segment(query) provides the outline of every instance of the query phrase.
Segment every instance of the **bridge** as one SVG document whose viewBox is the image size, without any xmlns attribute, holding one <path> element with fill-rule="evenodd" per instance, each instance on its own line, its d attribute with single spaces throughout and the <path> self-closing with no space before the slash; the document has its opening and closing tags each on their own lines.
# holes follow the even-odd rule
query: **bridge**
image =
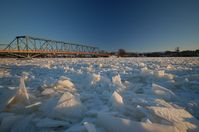
<svg viewBox="0 0 199 132">
<path fill-rule="evenodd" d="M 108 57 L 109 55 L 108 53 L 102 50 L 101 50 L 97 47 L 90 46 L 72 43 L 62 42 L 64 41 L 58 41 L 40 38 L 28 36 L 17 36 L 11 43 L 6 45 L 4 44 L 0 46 L 0 55 L 7 56 L 27 58 L 42 57 L 65 57 L 63 56 L 78 57 L 84 56 L 93 57 Z"/>
</svg>

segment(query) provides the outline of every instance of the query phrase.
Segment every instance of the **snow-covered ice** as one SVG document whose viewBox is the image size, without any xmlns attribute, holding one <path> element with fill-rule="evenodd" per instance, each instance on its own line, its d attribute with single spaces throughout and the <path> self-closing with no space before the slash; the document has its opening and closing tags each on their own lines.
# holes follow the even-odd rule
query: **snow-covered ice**
<svg viewBox="0 0 199 132">
<path fill-rule="evenodd" d="M 191 58 L 144 58 L 139 58 L 48 58 L 40 58 L 29 60 L 22 60 L 10 58 L 4 58 L 0 60 L 0 131 L 24 132 L 28 131 L 35 132 L 47 131 L 74 132 L 93 132 L 126 131 L 155 132 L 153 131 L 163 132 L 171 131 L 176 132 L 199 131 L 199 58 L 195 57 Z"/>
</svg>

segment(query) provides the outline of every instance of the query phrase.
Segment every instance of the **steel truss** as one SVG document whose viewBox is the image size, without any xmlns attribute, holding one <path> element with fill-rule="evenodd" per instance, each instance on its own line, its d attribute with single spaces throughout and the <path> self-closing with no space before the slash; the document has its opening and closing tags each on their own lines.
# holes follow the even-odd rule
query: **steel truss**
<svg viewBox="0 0 199 132">
<path fill-rule="evenodd" d="M 10 53 L 18 56 L 25 57 L 33 57 L 41 55 L 88 55 L 107 56 L 97 47 L 89 46 L 78 44 L 71 43 L 67 43 L 62 41 L 58 41 L 46 39 L 39 38 L 28 36 L 17 36 L 5 49 L 0 51 L 2 53 Z"/>
</svg>

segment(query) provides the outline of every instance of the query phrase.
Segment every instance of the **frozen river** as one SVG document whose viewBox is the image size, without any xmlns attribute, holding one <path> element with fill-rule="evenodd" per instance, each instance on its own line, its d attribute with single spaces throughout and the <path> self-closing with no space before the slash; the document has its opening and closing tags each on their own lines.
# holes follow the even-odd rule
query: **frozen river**
<svg viewBox="0 0 199 132">
<path fill-rule="evenodd" d="M 86 131 L 90 132 L 127 131 L 141 131 L 145 132 L 160 131 L 178 131 L 182 132 L 191 131 L 199 131 L 199 58 L 168 58 L 163 58 L 47 58 L 27 60 L 7 59 L 0 59 L 0 130 L 17 132 L 18 131 L 56 131 L 77 132 Z"/>
</svg>

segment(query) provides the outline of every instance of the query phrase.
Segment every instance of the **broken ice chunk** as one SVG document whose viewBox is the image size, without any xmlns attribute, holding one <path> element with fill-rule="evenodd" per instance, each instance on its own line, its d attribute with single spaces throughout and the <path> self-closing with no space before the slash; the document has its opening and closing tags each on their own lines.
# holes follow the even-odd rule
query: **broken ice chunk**
<svg viewBox="0 0 199 132">
<path fill-rule="evenodd" d="M 17 93 L 20 97 L 21 96 L 25 98 L 25 100 L 29 100 L 29 96 L 25 85 L 24 78 L 22 77 L 21 76 L 20 81 L 19 89 Z"/>
<path fill-rule="evenodd" d="M 28 79 L 30 75 L 29 74 L 29 73 L 24 71 L 23 73 L 22 71 L 22 76 L 26 81 Z"/>
<path fill-rule="evenodd" d="M 103 128 L 107 131 L 112 132 L 122 132 L 120 131 L 129 132 L 134 132 L 132 131 L 139 132 L 178 132 L 176 128 L 172 126 L 164 125 L 153 123 L 154 124 L 148 123 L 143 123 L 137 122 L 122 118 L 114 117 L 110 115 L 102 113 L 98 113 L 97 121 L 97 125 L 101 126 Z"/>
<path fill-rule="evenodd" d="M 152 90 L 154 94 L 160 98 L 167 100 L 170 100 L 175 98 L 175 94 L 170 90 L 166 88 L 161 86 L 154 83 L 152 85 Z"/>
<path fill-rule="evenodd" d="M 141 70 L 143 73 L 147 73 L 148 72 L 148 68 L 146 67 L 142 67 Z"/>
<path fill-rule="evenodd" d="M 17 91 L 15 96 L 11 97 L 7 103 L 5 110 L 5 111 L 9 111 L 11 108 L 12 107 L 17 105 L 18 104 L 26 105 L 29 104 L 29 95 L 25 86 L 24 79 L 23 77 L 20 78 L 20 82 L 19 89 Z"/>
<path fill-rule="evenodd" d="M 10 76 L 10 74 L 9 70 L 8 70 L 5 68 L 0 67 L 0 78 L 3 77 Z"/>
<path fill-rule="evenodd" d="M 56 92 L 51 88 L 46 88 L 45 90 L 44 88 L 44 92 L 43 90 L 41 94 L 44 95 L 51 95 Z"/>
<path fill-rule="evenodd" d="M 117 109 L 122 109 L 123 107 L 123 99 L 121 95 L 115 91 L 114 92 L 110 98 L 110 101 L 113 107 Z"/>
<path fill-rule="evenodd" d="M 99 80 L 100 82 L 101 76 L 99 74 L 93 74 L 93 78 L 91 82 L 91 84 L 96 84 Z"/>
<path fill-rule="evenodd" d="M 119 74 L 113 77 L 112 78 L 112 82 L 116 87 L 118 92 L 123 92 L 125 89 L 126 88 L 122 83 L 120 75 Z"/>
<path fill-rule="evenodd" d="M 117 75 L 113 77 L 112 76 L 112 80 L 113 84 L 121 86 L 119 85 L 122 85 L 121 78 L 119 74 Z"/>
<path fill-rule="evenodd" d="M 175 75 L 171 74 L 165 73 L 165 77 L 171 80 L 173 80 L 175 77 Z"/>
<path fill-rule="evenodd" d="M 47 115 L 51 117 L 62 119 L 66 119 L 66 117 L 76 120 L 75 119 L 81 118 L 82 114 L 83 107 L 79 98 L 68 92 L 66 92 L 60 97 L 54 97 L 47 101 L 41 108 L 43 112 Z"/>
<path fill-rule="evenodd" d="M 75 86 L 71 81 L 69 78 L 63 76 L 62 75 L 57 83 L 56 87 L 54 88 L 57 89 L 62 89 L 66 88 L 68 91 L 72 92 L 76 90 L 75 87 Z"/>
<path fill-rule="evenodd" d="M 139 105 L 135 106 L 136 105 L 126 105 L 125 108 L 125 115 L 135 120 L 140 121 L 147 117 L 148 112 L 147 111 L 145 108 Z"/>
<path fill-rule="evenodd" d="M 165 73 L 164 70 L 159 70 L 154 72 L 155 76 L 160 77 L 164 77 Z"/>
<path fill-rule="evenodd" d="M 141 62 L 137 65 L 140 65 L 138 66 L 142 68 L 146 66 L 144 63 Z"/>
<path fill-rule="evenodd" d="M 149 108 L 152 112 L 154 114 L 163 119 L 167 119 L 165 120 L 169 121 L 175 125 L 177 129 L 181 132 L 192 131 L 199 131 L 199 121 L 195 118 L 188 112 L 185 110 L 181 108 L 177 108 L 179 109 L 172 107 L 167 108 L 165 107 L 149 107 Z"/>
<path fill-rule="evenodd" d="M 174 66 L 170 64 L 168 66 L 167 64 L 167 69 L 172 70 L 174 69 Z"/>
</svg>

